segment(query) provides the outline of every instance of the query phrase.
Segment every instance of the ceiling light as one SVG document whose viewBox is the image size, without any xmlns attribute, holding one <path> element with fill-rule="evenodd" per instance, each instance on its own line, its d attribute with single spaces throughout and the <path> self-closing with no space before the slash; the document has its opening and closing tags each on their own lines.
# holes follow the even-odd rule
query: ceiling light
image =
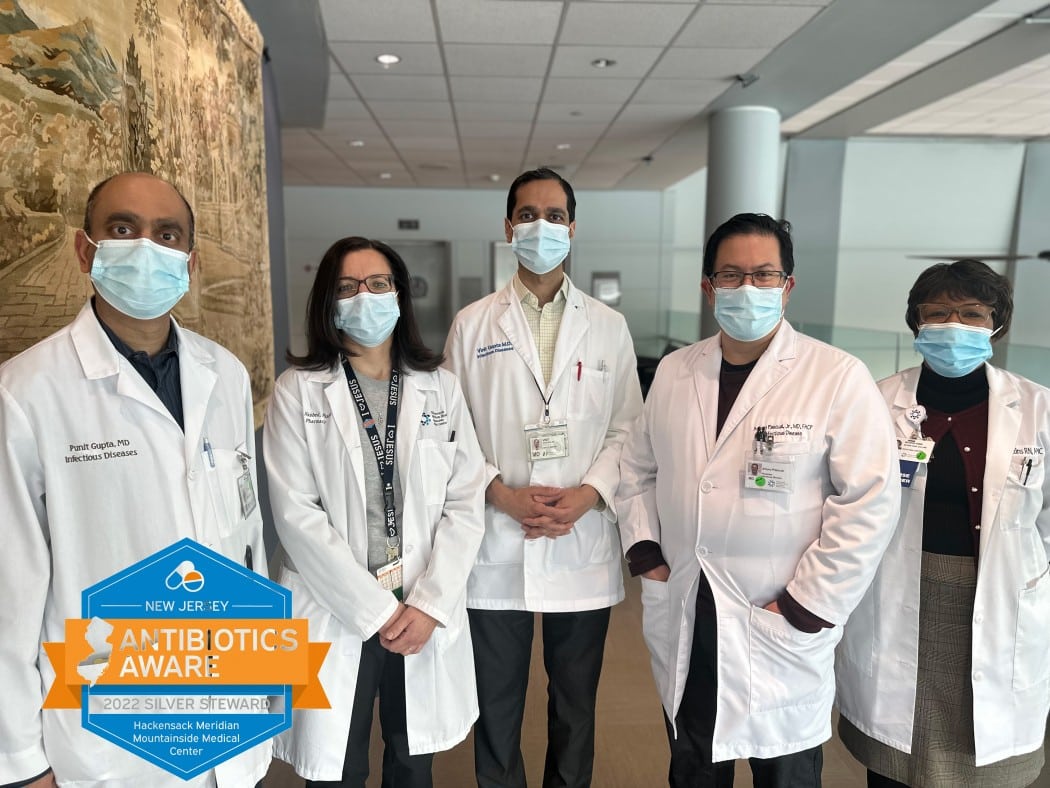
<svg viewBox="0 0 1050 788">
<path fill-rule="evenodd" d="M 374 59 L 385 68 L 388 68 L 392 65 L 398 64 L 401 60 L 401 58 L 395 54 L 385 53 L 378 56 Z"/>
<path fill-rule="evenodd" d="M 364 147 L 365 144 L 363 140 L 357 139 L 350 141 L 349 146 L 357 148 Z"/>
<path fill-rule="evenodd" d="M 560 143 L 556 145 L 556 150 L 568 150 L 572 147 L 570 143 Z"/>
<path fill-rule="evenodd" d="M 500 179 L 500 175 L 497 173 L 492 173 L 488 175 L 488 180 L 494 183 L 498 182 Z"/>
<path fill-rule="evenodd" d="M 379 178 L 385 180 L 391 179 L 392 177 L 391 173 L 387 172 L 382 172 L 379 174 Z"/>
<path fill-rule="evenodd" d="M 599 69 L 603 69 L 612 67 L 616 65 L 617 61 L 607 58 L 598 58 L 590 62 L 592 66 Z"/>
</svg>

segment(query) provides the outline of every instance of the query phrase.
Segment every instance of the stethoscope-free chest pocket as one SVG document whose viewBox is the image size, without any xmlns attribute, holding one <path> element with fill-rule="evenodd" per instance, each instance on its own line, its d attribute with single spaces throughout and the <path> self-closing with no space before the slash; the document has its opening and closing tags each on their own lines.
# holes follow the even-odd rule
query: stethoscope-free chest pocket
<svg viewBox="0 0 1050 788">
<path fill-rule="evenodd" d="M 204 456 L 204 473 L 210 496 L 215 512 L 220 535 L 227 536 L 234 532 L 244 520 L 243 507 L 250 504 L 246 499 L 242 504 L 241 484 L 246 474 L 250 485 L 250 475 L 248 471 L 248 455 L 242 451 L 209 447 Z M 254 504 L 254 488 L 251 492 L 252 499 L 250 503 Z M 245 490 L 243 494 L 247 496 L 249 491 Z"/>
<path fill-rule="evenodd" d="M 605 419 L 609 405 L 610 375 L 604 364 L 599 368 L 588 368 L 580 362 L 570 368 L 569 397 L 567 412 L 570 420 L 584 420 Z"/>
<path fill-rule="evenodd" d="M 1045 455 L 1037 455 L 1015 454 L 1011 460 L 1003 492 L 998 519 L 1003 530 L 1014 530 L 1028 525 L 1033 527 L 1042 502 L 1042 492 L 1045 476 Z"/>
</svg>

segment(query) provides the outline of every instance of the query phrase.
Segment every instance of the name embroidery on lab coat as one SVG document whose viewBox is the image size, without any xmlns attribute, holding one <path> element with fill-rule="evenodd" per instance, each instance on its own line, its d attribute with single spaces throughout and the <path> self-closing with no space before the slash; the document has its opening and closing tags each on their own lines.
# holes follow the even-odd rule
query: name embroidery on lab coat
<svg viewBox="0 0 1050 788">
<path fill-rule="evenodd" d="M 507 352 L 513 350 L 513 345 L 508 339 L 504 341 L 476 348 L 476 359 L 482 359 L 497 353 Z"/>
<path fill-rule="evenodd" d="M 68 444 L 68 453 L 64 458 L 66 464 L 72 463 L 91 462 L 137 456 L 138 452 L 126 438 L 113 440 L 75 444 Z"/>
</svg>

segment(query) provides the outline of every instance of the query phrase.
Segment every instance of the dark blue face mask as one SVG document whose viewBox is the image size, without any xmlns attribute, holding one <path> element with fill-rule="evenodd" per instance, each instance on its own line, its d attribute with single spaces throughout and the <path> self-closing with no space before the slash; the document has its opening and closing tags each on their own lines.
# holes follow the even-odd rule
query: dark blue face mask
<svg viewBox="0 0 1050 788">
<path fill-rule="evenodd" d="M 915 350 L 922 355 L 926 363 L 933 371 L 942 376 L 952 378 L 962 377 L 970 373 L 992 356 L 991 337 L 996 332 L 984 327 L 970 326 L 958 323 L 922 324 L 914 343 Z"/>
</svg>

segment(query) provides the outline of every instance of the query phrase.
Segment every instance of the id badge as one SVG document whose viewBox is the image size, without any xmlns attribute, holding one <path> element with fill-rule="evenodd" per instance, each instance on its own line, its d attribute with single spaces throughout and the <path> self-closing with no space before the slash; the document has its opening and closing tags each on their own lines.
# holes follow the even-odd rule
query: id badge
<svg viewBox="0 0 1050 788">
<path fill-rule="evenodd" d="M 376 576 L 382 588 L 391 591 L 400 602 L 402 599 L 403 575 L 402 559 L 398 558 L 380 567 L 376 571 Z"/>
<path fill-rule="evenodd" d="M 249 471 L 245 471 L 237 480 L 237 484 L 239 493 L 241 508 L 243 517 L 246 518 L 254 511 L 257 505 L 257 500 Z"/>
<path fill-rule="evenodd" d="M 930 460 L 935 443 L 932 439 L 918 437 L 901 440 L 899 444 L 899 453 L 901 461 L 911 461 L 923 464 L 927 464 Z"/>
<path fill-rule="evenodd" d="M 745 488 L 777 492 L 791 492 L 793 481 L 793 463 L 786 461 L 776 461 L 762 455 L 752 455 L 747 458 L 745 466 L 744 481 Z"/>
<path fill-rule="evenodd" d="M 567 422 L 563 420 L 540 425 L 540 424 L 525 425 L 524 430 L 528 458 L 533 462 L 566 457 L 569 455 Z"/>
</svg>

